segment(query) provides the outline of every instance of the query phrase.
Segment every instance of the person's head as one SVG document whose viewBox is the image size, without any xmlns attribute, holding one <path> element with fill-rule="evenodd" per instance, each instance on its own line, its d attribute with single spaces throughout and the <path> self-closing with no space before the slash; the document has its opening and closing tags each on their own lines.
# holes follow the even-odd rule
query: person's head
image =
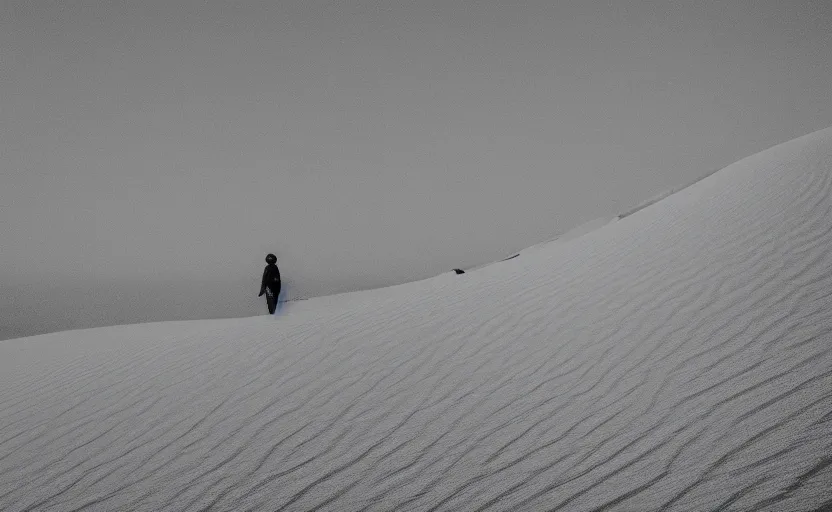
<svg viewBox="0 0 832 512">
<path fill-rule="evenodd" d="M 276 256 L 275 255 L 270 253 L 266 256 L 265 261 L 269 264 L 276 264 L 277 260 Z"/>
</svg>

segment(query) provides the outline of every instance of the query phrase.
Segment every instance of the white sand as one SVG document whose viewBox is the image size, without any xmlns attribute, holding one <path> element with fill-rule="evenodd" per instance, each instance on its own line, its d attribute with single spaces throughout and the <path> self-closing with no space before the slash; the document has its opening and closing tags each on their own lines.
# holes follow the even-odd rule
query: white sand
<svg viewBox="0 0 832 512">
<path fill-rule="evenodd" d="M 0 342 L 0 510 L 580 510 L 724 510 L 805 511 L 832 504 L 832 127 L 754 155 L 625 218 L 464 275 L 449 275 L 389 288 L 290 303 L 282 316 L 135 325 L 66 332 Z"/>
</svg>

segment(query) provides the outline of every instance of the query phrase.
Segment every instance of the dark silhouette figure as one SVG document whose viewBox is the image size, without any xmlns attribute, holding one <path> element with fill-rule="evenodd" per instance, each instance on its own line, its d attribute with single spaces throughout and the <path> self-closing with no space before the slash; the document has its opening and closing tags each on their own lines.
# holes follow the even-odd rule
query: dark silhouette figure
<svg viewBox="0 0 832 512">
<path fill-rule="evenodd" d="M 267 305 L 270 314 L 274 314 L 277 304 L 278 298 L 281 288 L 281 281 L 279 269 L 276 264 L 277 258 L 272 254 L 268 254 L 265 259 L 267 263 L 263 274 L 259 296 L 266 294 Z"/>
<path fill-rule="evenodd" d="M 452 270 L 454 270 L 454 271 L 457 275 L 466 273 L 462 270 L 457 268 Z"/>
</svg>

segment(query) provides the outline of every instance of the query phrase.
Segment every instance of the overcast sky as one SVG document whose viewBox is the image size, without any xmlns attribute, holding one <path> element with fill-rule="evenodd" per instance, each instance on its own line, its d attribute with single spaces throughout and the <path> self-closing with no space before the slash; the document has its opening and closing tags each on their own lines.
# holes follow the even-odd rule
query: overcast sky
<svg viewBox="0 0 832 512">
<path fill-rule="evenodd" d="M 266 308 L 256 296 L 266 252 L 275 252 L 291 295 L 308 296 L 397 283 L 499 258 L 595 217 L 614 214 L 650 196 L 773 145 L 832 124 L 832 3 L 826 1 L 555 1 L 515 2 L 215 1 L 8 1 L 0 2 L 0 302 L 5 330 L 16 333 L 125 321 L 264 313 Z"/>
</svg>

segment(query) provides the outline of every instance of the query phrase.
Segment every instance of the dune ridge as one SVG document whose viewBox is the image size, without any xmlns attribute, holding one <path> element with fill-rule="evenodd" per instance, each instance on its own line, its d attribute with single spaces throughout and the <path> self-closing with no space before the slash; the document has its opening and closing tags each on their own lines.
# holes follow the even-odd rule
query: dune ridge
<svg viewBox="0 0 832 512">
<path fill-rule="evenodd" d="M 401 510 L 660 511 L 707 510 L 807 511 L 832 506 L 832 136 L 831 127 L 750 156 L 658 202 L 567 242 L 551 244 L 466 274 L 289 304 L 282 316 L 105 327 L 0 342 L 0 510 Z"/>
</svg>

